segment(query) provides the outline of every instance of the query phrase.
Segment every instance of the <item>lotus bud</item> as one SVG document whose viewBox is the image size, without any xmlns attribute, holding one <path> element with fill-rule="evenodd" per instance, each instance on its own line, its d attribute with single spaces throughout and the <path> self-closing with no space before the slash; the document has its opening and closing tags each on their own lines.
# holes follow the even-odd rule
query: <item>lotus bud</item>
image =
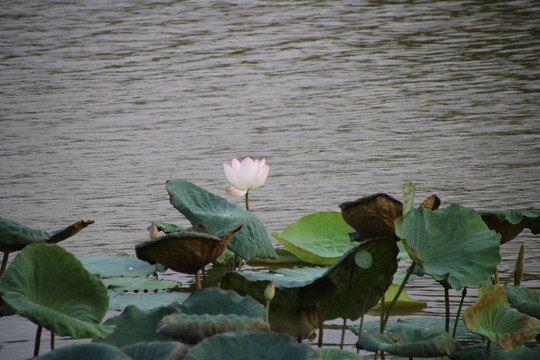
<svg viewBox="0 0 540 360">
<path fill-rule="evenodd" d="M 264 159 L 260 160 L 258 159 L 254 160 L 249 157 L 245 157 L 241 162 L 236 158 L 233 159 L 230 166 L 226 161 L 223 164 L 225 175 L 232 186 L 226 192 L 227 194 L 235 196 L 241 196 L 246 194 L 250 190 L 257 189 L 265 183 L 269 172 L 269 166 Z"/>
<path fill-rule="evenodd" d="M 271 301 L 274 298 L 275 294 L 275 284 L 273 279 L 267 286 L 264 292 L 264 296 L 267 301 Z"/>
<path fill-rule="evenodd" d="M 149 230 L 150 234 L 150 238 L 153 240 L 159 237 L 159 231 L 157 227 L 154 222 L 153 222 Z"/>
</svg>

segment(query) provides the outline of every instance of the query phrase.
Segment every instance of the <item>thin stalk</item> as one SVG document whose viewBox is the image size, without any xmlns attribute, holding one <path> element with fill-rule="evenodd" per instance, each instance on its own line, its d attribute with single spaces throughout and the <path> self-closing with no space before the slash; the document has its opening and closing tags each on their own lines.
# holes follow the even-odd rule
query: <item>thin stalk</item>
<svg viewBox="0 0 540 360">
<path fill-rule="evenodd" d="M 322 348 L 323 344 L 323 323 L 324 323 L 322 311 L 319 302 L 317 302 L 318 321 L 319 326 L 319 330 L 318 347 L 321 348 Z"/>
<path fill-rule="evenodd" d="M 351 294 L 352 282 L 354 275 L 356 267 L 353 267 L 353 268 L 349 275 L 348 284 L 348 288 L 346 296 L 345 310 L 345 314 L 342 327 L 341 340 L 340 345 L 340 349 L 343 350 L 345 333 L 346 328 L 346 324 L 349 312 L 351 298 Z"/>
<path fill-rule="evenodd" d="M 196 283 L 196 292 L 200 291 L 202 290 L 202 286 L 199 272 L 198 270 L 195 275 Z"/>
<path fill-rule="evenodd" d="M 450 313 L 449 294 L 449 288 L 445 286 L 444 286 L 445 306 L 445 332 L 449 333 Z"/>
<path fill-rule="evenodd" d="M 408 280 L 414 269 L 415 265 L 414 261 L 407 271 L 407 272 L 401 284 L 399 289 L 387 310 L 383 325 L 382 326 L 383 331 L 388 321 L 391 311 L 404 288 Z"/>
<path fill-rule="evenodd" d="M 456 317 L 453 331 L 452 336 L 455 339 L 457 331 L 458 324 L 460 316 L 460 315 L 464 301 L 464 299 L 467 293 L 467 289 L 465 286 L 462 291 L 462 294 Z"/>
<path fill-rule="evenodd" d="M 54 350 L 55 346 L 55 333 L 51 331 L 50 342 L 50 349 L 53 350 Z"/>
<path fill-rule="evenodd" d="M 269 323 L 269 314 L 270 300 L 267 300 L 266 302 L 265 311 L 266 309 L 265 314 L 265 319 L 266 323 Z"/>
<path fill-rule="evenodd" d="M 490 358 L 490 348 L 491 340 L 488 339 L 486 349 L 487 349 L 486 352 L 486 360 L 489 360 Z"/>
<path fill-rule="evenodd" d="M 2 263 L 0 270 L 0 277 L 3 274 L 7 266 L 9 254 L 9 252 L 4 252 Z"/>
<path fill-rule="evenodd" d="M 381 304 L 380 323 L 380 333 L 382 334 L 384 331 L 385 322 L 384 321 L 385 317 L 384 308 L 385 298 L 385 294 L 383 293 L 380 302 L 381 300 Z"/>
<path fill-rule="evenodd" d="M 36 357 L 39 355 L 40 343 L 41 342 L 42 326 L 40 325 L 39 324 L 36 333 L 35 342 L 34 353 L 34 357 Z"/>
<path fill-rule="evenodd" d="M 358 339 L 360 339 L 362 335 L 363 326 L 364 320 L 364 314 L 362 314 L 360 321 L 358 332 Z M 360 349 L 359 349 L 357 345 L 357 352 L 358 354 Z"/>
<path fill-rule="evenodd" d="M 343 350 L 344 342 L 345 332 L 347 319 L 346 316 L 343 320 L 342 330 L 341 337 L 340 346 L 340 350 Z"/>
<path fill-rule="evenodd" d="M 249 202 L 248 197 L 249 191 L 248 189 L 245 195 L 245 206 L 247 211 L 249 211 Z"/>
</svg>

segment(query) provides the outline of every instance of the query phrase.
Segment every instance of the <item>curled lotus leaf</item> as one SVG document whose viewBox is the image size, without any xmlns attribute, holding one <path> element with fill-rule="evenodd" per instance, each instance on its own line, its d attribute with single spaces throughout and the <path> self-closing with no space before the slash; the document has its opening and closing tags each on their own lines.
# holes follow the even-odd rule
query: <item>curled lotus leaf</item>
<svg viewBox="0 0 540 360">
<path fill-rule="evenodd" d="M 498 210 L 496 211 L 478 211 L 482 218 L 482 219 L 490 229 L 497 231 L 501 236 L 501 245 L 515 238 L 522 230 L 526 228 L 530 229 L 533 234 L 540 234 L 540 210 L 518 211 L 510 211 Z"/>
<path fill-rule="evenodd" d="M 479 298 L 475 304 L 467 308 L 464 312 L 464 319 L 466 327 L 470 330 L 478 334 L 485 336 L 505 350 L 510 350 L 536 336 L 540 330 L 540 320 L 534 318 L 519 312 L 511 308 L 508 301 L 505 289 L 497 285 L 482 286 L 479 290 Z"/>
<path fill-rule="evenodd" d="M 341 350 L 336 348 L 332 348 L 326 347 L 328 348 L 314 348 L 314 350 L 317 354 L 322 360 L 366 360 L 367 358 L 361 355 L 353 353 L 349 351 Z"/>
<path fill-rule="evenodd" d="M 535 317 L 536 319 L 540 319 L 540 290 L 530 288 L 514 286 L 505 286 L 507 296 L 509 303 L 519 311 L 528 315 Z"/>
<path fill-rule="evenodd" d="M 196 344 L 200 342 L 204 339 L 222 333 L 240 331 L 269 331 L 271 326 L 263 320 L 252 318 L 243 315 L 239 316 L 234 314 L 222 315 L 207 315 L 209 314 L 200 315 L 184 314 L 180 313 L 166 316 L 158 323 L 157 332 L 164 335 L 178 339 L 183 342 L 189 344 Z"/>
<path fill-rule="evenodd" d="M 38 242 L 56 243 L 66 239 L 74 235 L 89 225 L 94 223 L 94 220 L 82 221 L 84 220 L 79 220 L 63 229 L 51 232 L 30 227 L 5 218 L 0 217 L 0 251 L 9 253 L 23 249 L 26 245 Z"/>
<path fill-rule="evenodd" d="M 428 357 L 447 356 L 454 352 L 456 344 L 454 339 L 447 332 L 436 330 L 412 329 L 403 329 L 388 334 L 370 333 L 364 333 L 357 341 L 357 348 L 373 351 L 381 350 L 395 355 L 410 357 Z"/>
<path fill-rule="evenodd" d="M 404 216 L 396 220 L 396 233 L 401 239 L 410 257 L 416 264 L 422 267 L 424 272 L 430 275 L 438 281 L 457 290 L 469 286 L 478 286 L 490 278 L 493 273 L 493 268 L 500 262 L 499 245 L 500 235 L 486 226 L 476 211 L 452 203 L 448 207 L 432 211 L 428 209 L 412 209 Z"/>
<path fill-rule="evenodd" d="M 519 346 L 511 350 L 504 350 L 496 344 L 490 344 L 489 349 L 489 360 L 536 360 L 540 359 L 540 348 L 529 348 L 524 345 Z M 451 360 L 485 360 L 487 357 L 487 342 L 484 342 L 468 346 L 456 351 L 451 355 Z"/>
<path fill-rule="evenodd" d="M 241 223 L 235 223 L 229 228 L 215 235 L 211 234 L 203 228 L 199 227 L 184 230 L 161 236 L 155 239 L 141 242 L 137 244 L 135 248 L 137 257 L 152 264 L 157 263 L 161 264 L 175 271 L 191 274 L 195 274 L 200 270 L 220 256 L 230 242 L 234 232 L 238 231 L 242 225 Z"/>
<path fill-rule="evenodd" d="M 0 279 L 0 287 L 4 293 L 2 299 L 19 314 L 42 326 L 60 336 L 70 336 L 76 338 L 99 336 L 105 336 L 114 330 L 100 323 L 108 308 L 109 300 L 106 288 L 101 281 L 88 272 L 74 256 L 63 248 L 57 245 L 38 242 L 27 246 L 18 254 Z"/>
</svg>

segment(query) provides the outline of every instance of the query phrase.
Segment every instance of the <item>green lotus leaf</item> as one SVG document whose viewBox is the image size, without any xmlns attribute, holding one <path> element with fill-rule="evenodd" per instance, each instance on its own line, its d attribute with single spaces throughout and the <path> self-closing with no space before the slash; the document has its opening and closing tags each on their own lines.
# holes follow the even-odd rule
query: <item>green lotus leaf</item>
<svg viewBox="0 0 540 360">
<path fill-rule="evenodd" d="M 314 348 L 314 350 L 321 360 L 366 360 L 367 358 L 358 354 L 334 348 Z"/>
<path fill-rule="evenodd" d="M 272 314 L 276 311 L 287 315 L 296 312 L 303 314 L 302 320 L 307 324 L 317 324 L 311 320 L 314 307 L 318 302 L 326 320 L 334 319 L 339 317 L 353 319 L 357 319 L 375 305 L 391 283 L 393 274 L 397 267 L 396 256 L 399 251 L 393 239 L 381 238 L 364 242 L 342 256 L 331 268 L 316 268 L 284 269 L 267 273 L 248 273 L 232 272 L 225 274 L 220 287 L 234 290 L 243 295 L 248 294 L 260 302 L 264 303 L 264 290 L 271 280 L 275 281 L 276 292 L 270 306 L 270 320 L 273 329 L 280 328 L 291 328 L 290 325 L 276 324 Z M 359 267 L 355 260 L 357 253 L 368 252 L 372 258 L 372 265 L 368 268 Z M 292 318 L 280 317 L 279 320 L 292 321 Z M 276 309 L 280 307 L 292 310 Z M 291 335 L 300 335 L 298 332 Z"/>
<path fill-rule="evenodd" d="M 230 242 L 234 232 L 238 231 L 243 223 L 234 223 L 229 225 L 223 236 L 210 234 L 197 228 L 183 230 L 138 243 L 135 248 L 137 257 L 152 264 L 159 263 L 175 271 L 191 274 L 195 274 L 220 256 Z"/>
<path fill-rule="evenodd" d="M 86 221 L 80 220 L 67 227 L 64 229 L 51 232 L 30 227 L 5 218 L 0 217 L 0 251 L 7 253 L 22 250 L 26 245 L 37 242 L 43 242 L 56 243 L 72 236 L 90 224 L 95 222 L 91 220 Z"/>
<path fill-rule="evenodd" d="M 407 308 L 423 308 L 427 306 L 426 302 L 422 300 L 414 300 L 406 293 L 405 289 L 403 289 L 394 305 L 394 309 Z M 398 291 L 400 287 L 398 284 L 392 283 L 389 287 L 385 294 L 384 301 L 384 306 L 386 307 L 390 306 Z M 381 302 L 379 300 L 379 305 Z"/>
<path fill-rule="evenodd" d="M 268 332 L 231 332 L 216 335 L 206 339 L 190 350 L 184 360 L 249 360 L 253 359 L 262 360 L 288 359 L 303 360 L 317 359 L 316 353 L 307 345 L 295 343 L 290 336 Z"/>
<path fill-rule="evenodd" d="M 156 268 L 154 265 L 151 265 L 144 261 L 132 256 L 121 254 L 117 254 L 116 256 L 104 255 L 77 257 L 78 259 L 89 272 L 101 278 L 107 278 L 120 276 L 127 277 L 135 277 L 151 275 L 155 272 Z M 163 271 L 166 269 L 161 265 L 158 266 L 158 271 Z"/>
<path fill-rule="evenodd" d="M 493 268 L 500 262 L 499 247 L 500 236 L 485 225 L 480 216 L 475 211 L 456 204 L 452 204 L 445 208 L 433 211 L 426 209 L 413 209 L 404 216 L 396 220 L 396 233 L 402 240 L 411 258 L 418 265 L 422 267 L 425 272 L 440 282 L 447 282 L 452 288 L 459 290 L 464 287 L 473 286 L 478 286 L 491 277 L 493 273 Z"/>
<path fill-rule="evenodd" d="M 263 320 L 259 319 L 250 318 L 244 315 L 240 316 L 234 314 L 222 315 L 207 315 L 209 314 L 200 315 L 184 314 L 180 313 L 166 316 L 158 323 L 157 332 L 177 339 L 188 344 L 196 344 L 200 342 L 204 339 L 222 333 L 240 331 L 270 331 L 269 324 Z"/>
<path fill-rule="evenodd" d="M 153 310 L 149 311 L 142 310 L 134 305 L 129 305 L 124 308 L 121 314 L 107 319 L 104 324 L 115 327 L 115 331 L 104 338 L 95 337 L 92 342 L 101 343 L 105 343 L 119 347 L 141 342 L 164 341 L 170 341 L 174 339 L 156 332 L 157 325 L 161 319 L 165 316 L 173 314 L 179 310 L 172 306 L 161 306 Z"/>
<path fill-rule="evenodd" d="M 357 340 L 357 348 L 373 351 L 381 350 L 389 353 L 393 355 L 412 357 L 432 357 L 449 355 L 455 351 L 455 340 L 447 333 L 443 331 L 418 329 L 403 329 L 390 334 L 370 333 L 365 333 Z"/>
<path fill-rule="evenodd" d="M 193 294 L 182 303 L 179 307 L 183 313 L 201 315 L 206 314 L 210 315 L 229 314 L 244 315 L 253 318 L 264 319 L 265 313 L 265 307 L 250 297 L 243 297 L 232 291 L 223 290 L 216 288 L 207 288 Z"/>
<path fill-rule="evenodd" d="M 162 222 L 155 222 L 156 228 L 157 226 L 158 231 L 162 231 L 165 233 L 171 233 L 179 231 L 184 229 L 182 226 L 170 223 Z M 150 230 L 151 226 L 148 226 L 147 230 Z"/>
<path fill-rule="evenodd" d="M 354 241 L 363 241 L 374 238 L 381 237 L 387 237 L 399 240 L 396 236 L 394 230 L 394 221 L 402 215 L 402 203 L 389 195 L 381 193 L 376 194 L 364 197 L 351 202 L 346 202 L 339 205 L 344 221 L 355 229 L 359 236 Z"/>
<path fill-rule="evenodd" d="M 42 326 L 60 336 L 68 335 L 75 338 L 98 336 L 105 336 L 114 329 L 99 324 L 108 309 L 109 300 L 106 289 L 101 281 L 88 272 L 74 256 L 63 248 L 57 245 L 38 242 L 27 246 L 18 254 L 0 279 L 0 287 L 5 295 L 1 298 L 19 314 Z"/>
<path fill-rule="evenodd" d="M 488 286 L 482 286 L 479 290 L 479 297 L 476 303 L 468 308 L 464 311 L 464 319 L 466 327 L 476 333 L 485 336 L 505 350 L 510 350 L 536 336 L 540 330 L 540 320 L 534 318 L 519 312 L 511 308 L 508 301 L 505 289 L 499 286 L 490 285 Z"/>
<path fill-rule="evenodd" d="M 110 360 L 134 360 L 124 352 L 116 347 L 106 344 L 82 343 L 84 344 L 74 344 L 63 347 L 34 358 L 34 360 L 70 360 L 74 359 L 81 360 L 101 360 L 105 359 Z"/>
<path fill-rule="evenodd" d="M 122 348 L 122 350 L 134 360 L 182 360 L 188 352 L 188 348 L 183 343 L 172 341 L 166 342 L 143 342 L 129 345 Z"/>
<path fill-rule="evenodd" d="M 169 292 L 145 293 L 123 293 L 112 291 L 110 291 L 110 301 L 109 310 L 121 310 L 130 305 L 135 305 L 140 308 L 146 310 L 151 310 L 175 302 L 180 303 L 189 297 L 189 293 L 175 291 Z"/>
<path fill-rule="evenodd" d="M 513 239 L 525 228 L 530 229 L 533 234 L 540 234 L 540 210 L 518 211 L 508 211 L 499 210 L 495 211 L 478 211 L 484 221 L 490 229 L 497 231 L 501 236 L 501 245 Z"/>
<path fill-rule="evenodd" d="M 244 226 L 233 236 L 228 248 L 239 256 L 246 260 L 254 257 L 271 258 L 276 256 L 274 249 L 262 222 L 255 214 L 236 205 L 185 180 L 179 179 L 167 181 L 166 188 L 169 193 L 171 204 L 185 216 L 193 225 L 204 224 L 214 233 L 230 226 L 240 220 Z"/>
<path fill-rule="evenodd" d="M 509 303 L 519 311 L 526 314 L 534 317 L 540 320 L 540 290 L 531 289 L 531 288 L 512 286 L 505 286 L 507 296 Z"/>
<path fill-rule="evenodd" d="M 153 292 L 161 290 L 168 290 L 178 288 L 180 285 L 179 281 L 158 279 L 151 277 L 111 277 L 103 280 L 104 285 L 109 289 L 116 291 L 125 292 L 135 291 L 136 292 Z"/>
<path fill-rule="evenodd" d="M 491 344 L 489 350 L 489 360 L 536 360 L 540 359 L 540 348 L 536 348 L 532 349 L 522 345 L 517 347 L 512 350 L 504 350 L 496 344 Z M 453 360 L 486 360 L 487 345 L 485 342 L 465 347 L 460 350 L 457 350 L 449 357 Z"/>
<path fill-rule="evenodd" d="M 258 266 L 281 265 L 296 265 L 304 262 L 300 259 L 290 251 L 287 249 L 276 248 L 275 251 L 276 251 L 277 257 L 273 259 L 265 259 L 256 257 L 249 260 L 247 264 L 251 266 Z"/>
<path fill-rule="evenodd" d="M 273 232 L 272 236 L 282 243 L 288 250 L 300 259 L 305 262 L 317 265 L 331 265 L 346 252 L 356 246 L 357 244 L 351 242 L 348 234 L 354 230 L 343 219 L 339 212 L 331 211 L 314 213 L 303 217 L 297 221 L 288 225 L 280 234 Z"/>
</svg>

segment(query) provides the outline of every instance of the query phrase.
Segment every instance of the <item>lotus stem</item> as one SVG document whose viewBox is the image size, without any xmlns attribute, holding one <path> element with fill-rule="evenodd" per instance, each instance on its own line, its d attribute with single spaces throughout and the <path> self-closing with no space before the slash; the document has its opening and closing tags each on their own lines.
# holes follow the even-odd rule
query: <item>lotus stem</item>
<svg viewBox="0 0 540 360">
<path fill-rule="evenodd" d="M 201 281 L 200 276 L 200 274 L 198 270 L 195 275 L 196 283 L 196 292 L 201 291 L 202 289 Z"/>
<path fill-rule="evenodd" d="M 50 340 L 50 349 L 53 350 L 54 350 L 55 346 L 55 333 L 51 331 Z"/>
<path fill-rule="evenodd" d="M 342 330 L 341 334 L 340 349 L 341 350 L 343 350 L 344 343 L 345 333 L 347 319 L 346 316 L 343 320 Z"/>
<path fill-rule="evenodd" d="M 248 189 L 245 195 L 245 206 L 247 211 L 249 211 L 249 202 L 248 197 L 249 191 Z"/>
<path fill-rule="evenodd" d="M 9 254 L 9 252 L 4 252 L 3 258 L 0 270 L 0 277 L 3 274 L 7 266 Z"/>
<path fill-rule="evenodd" d="M 410 266 L 401 284 L 399 289 L 387 310 L 386 315 L 384 321 L 382 325 L 382 329 L 384 332 L 384 329 L 388 321 L 391 311 L 404 288 L 409 278 L 413 271 L 416 264 L 413 262 Z"/>
<path fill-rule="evenodd" d="M 449 333 L 450 313 L 449 294 L 449 288 L 446 286 L 444 286 L 445 307 L 445 332 Z"/>
<path fill-rule="evenodd" d="M 384 322 L 385 316 L 384 310 L 385 298 L 385 294 L 383 293 L 380 300 L 381 301 L 381 305 L 380 322 L 380 332 L 381 334 L 384 332 L 385 320 Z"/>
<path fill-rule="evenodd" d="M 489 360 L 490 358 L 490 348 L 491 340 L 488 339 L 486 349 L 486 360 Z"/>
<path fill-rule="evenodd" d="M 39 355 L 40 344 L 41 340 L 42 328 L 44 328 L 40 325 L 39 324 L 36 333 L 35 341 L 34 354 L 33 356 L 36 357 Z"/>
<path fill-rule="evenodd" d="M 453 331 L 452 336 L 455 339 L 457 331 L 458 324 L 460 316 L 460 315 L 464 301 L 464 299 L 467 293 L 467 289 L 465 286 L 462 291 L 462 294 L 456 317 Z"/>
<path fill-rule="evenodd" d="M 323 344 L 323 323 L 324 323 L 322 311 L 320 306 L 320 302 L 318 301 L 316 305 L 317 309 L 318 317 L 319 330 L 318 347 L 321 348 L 322 348 Z"/>
<path fill-rule="evenodd" d="M 364 315 L 363 313 L 360 319 L 360 322 L 358 332 L 358 339 L 360 339 L 362 335 L 363 325 L 364 319 Z M 359 349 L 357 345 L 357 352 L 358 354 L 360 349 Z"/>
<path fill-rule="evenodd" d="M 265 319 L 266 323 L 270 324 L 269 323 L 269 312 L 270 304 L 270 300 L 267 300 L 266 302 L 265 311 L 266 309 L 265 314 Z"/>
</svg>

